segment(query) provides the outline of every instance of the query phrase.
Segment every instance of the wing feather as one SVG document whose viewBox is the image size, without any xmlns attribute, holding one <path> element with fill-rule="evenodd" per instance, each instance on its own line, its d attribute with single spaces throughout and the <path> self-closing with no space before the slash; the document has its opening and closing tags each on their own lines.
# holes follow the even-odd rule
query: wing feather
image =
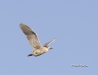
<svg viewBox="0 0 98 75">
<path fill-rule="evenodd" d="M 50 44 L 56 40 L 57 38 L 54 39 L 48 42 L 43 46 L 45 47 L 46 45 L 46 47 L 50 45 L 48 44 Z"/>
<path fill-rule="evenodd" d="M 26 36 L 29 42 L 33 49 L 37 49 L 41 47 L 41 45 L 37 35 L 34 31 L 35 30 L 33 30 L 29 27 L 26 25 L 22 23 L 20 24 L 20 28 L 21 28 L 23 32 Z"/>
</svg>

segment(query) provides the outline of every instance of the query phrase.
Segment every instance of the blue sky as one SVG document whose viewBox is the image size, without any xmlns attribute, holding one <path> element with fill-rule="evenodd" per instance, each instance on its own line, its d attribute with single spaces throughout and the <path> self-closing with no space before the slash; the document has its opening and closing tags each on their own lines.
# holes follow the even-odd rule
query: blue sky
<svg viewBox="0 0 98 75">
<path fill-rule="evenodd" d="M 0 32 L 1 36 L 0 39 L 0 43 L 1 47 L 0 48 L 0 75 L 93 75 L 98 74 L 98 59 L 97 61 L 98 53 L 98 1 L 96 0 L 27 0 L 3 0 L 1 1 L 0 2 Z M 57 37 L 58 39 L 53 43 L 50 46 L 54 49 L 38 57 L 27 57 L 28 54 L 32 52 L 32 49 L 27 40 L 27 39 L 21 30 L 19 26 L 19 25 L 22 22 L 26 24 L 36 31 L 42 44 L 43 44 Z M 78 65 L 86 65 L 89 67 L 72 67 L 73 64 Z"/>
</svg>

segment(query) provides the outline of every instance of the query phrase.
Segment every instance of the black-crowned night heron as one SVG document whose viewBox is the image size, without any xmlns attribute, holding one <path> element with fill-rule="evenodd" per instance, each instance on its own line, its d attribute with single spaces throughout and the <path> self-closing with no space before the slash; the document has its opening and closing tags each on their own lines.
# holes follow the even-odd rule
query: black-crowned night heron
<svg viewBox="0 0 98 75">
<path fill-rule="evenodd" d="M 52 48 L 49 47 L 49 43 L 50 44 L 58 38 L 54 38 L 56 39 L 49 41 L 51 42 L 47 42 L 44 46 L 41 45 L 37 35 L 34 30 L 33 30 L 25 24 L 23 23 L 21 23 L 20 25 L 20 29 L 21 28 L 23 32 L 26 36 L 29 42 L 33 49 L 33 52 L 27 56 L 38 56 L 42 54 L 47 52 L 48 51 L 52 49 Z"/>
</svg>

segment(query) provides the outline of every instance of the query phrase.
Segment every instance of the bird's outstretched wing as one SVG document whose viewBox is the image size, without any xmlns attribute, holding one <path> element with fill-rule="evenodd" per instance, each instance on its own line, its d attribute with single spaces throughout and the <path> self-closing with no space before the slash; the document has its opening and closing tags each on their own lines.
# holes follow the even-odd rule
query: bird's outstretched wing
<svg viewBox="0 0 98 75">
<path fill-rule="evenodd" d="M 29 42 L 33 49 L 34 50 L 38 49 L 43 45 L 41 45 L 37 35 L 34 31 L 35 30 L 33 30 L 29 27 L 26 25 L 22 23 L 20 24 L 20 28 L 21 28 L 23 32 L 26 36 Z"/>
<path fill-rule="evenodd" d="M 56 40 L 58 38 L 56 38 L 50 41 L 45 44 L 44 43 L 44 48 L 46 45 L 46 47 L 50 45 L 48 44 L 50 44 Z"/>
</svg>

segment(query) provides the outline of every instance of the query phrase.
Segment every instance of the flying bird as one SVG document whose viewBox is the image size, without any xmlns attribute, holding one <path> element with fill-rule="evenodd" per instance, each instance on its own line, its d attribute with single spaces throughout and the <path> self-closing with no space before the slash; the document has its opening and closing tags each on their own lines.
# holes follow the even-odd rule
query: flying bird
<svg viewBox="0 0 98 75">
<path fill-rule="evenodd" d="M 23 23 L 21 23 L 20 26 L 21 29 L 26 36 L 31 46 L 33 51 L 32 52 L 32 53 L 27 56 L 37 56 L 42 55 L 42 54 L 47 52 L 52 49 L 52 48 L 48 46 L 58 38 L 56 38 L 50 41 L 43 45 L 42 46 L 35 31 L 30 28 L 30 27 Z"/>
</svg>

